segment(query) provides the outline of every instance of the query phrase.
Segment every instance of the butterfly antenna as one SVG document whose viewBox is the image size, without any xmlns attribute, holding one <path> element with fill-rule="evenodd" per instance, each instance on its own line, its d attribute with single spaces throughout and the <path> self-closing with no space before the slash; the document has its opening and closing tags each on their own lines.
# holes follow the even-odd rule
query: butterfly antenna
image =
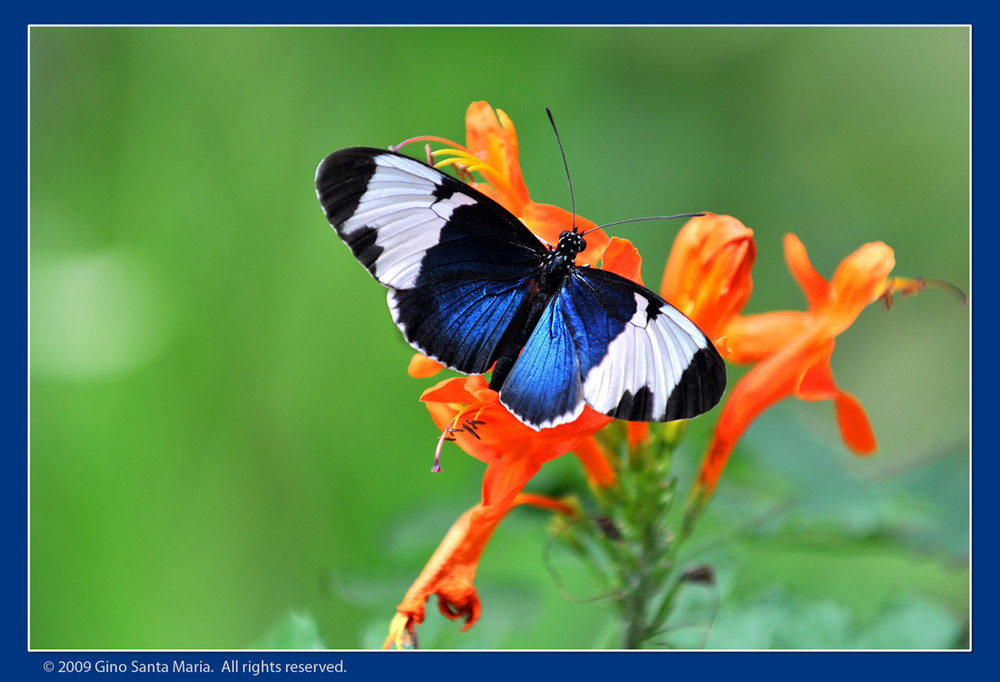
<svg viewBox="0 0 1000 682">
<path fill-rule="evenodd" d="M 626 219 L 612 222 L 592 228 L 581 234 L 581 236 L 588 234 L 593 231 L 620 224 L 634 222 L 653 220 L 665 220 L 681 218 L 685 218 L 700 217 L 706 215 L 703 211 L 698 213 L 686 213 L 667 216 L 652 216 Z"/>
<path fill-rule="evenodd" d="M 568 184 L 571 202 L 571 207 L 573 219 L 573 232 L 577 232 L 576 219 L 575 202 L 572 185 L 568 168 L 565 152 L 559 136 L 552 112 L 546 106 L 546 111 L 550 120 L 561 153 Z"/>
</svg>

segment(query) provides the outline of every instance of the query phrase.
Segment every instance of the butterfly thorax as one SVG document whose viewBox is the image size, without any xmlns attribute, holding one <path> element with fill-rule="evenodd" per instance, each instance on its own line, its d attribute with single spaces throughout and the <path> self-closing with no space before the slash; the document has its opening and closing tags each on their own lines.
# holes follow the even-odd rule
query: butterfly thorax
<svg viewBox="0 0 1000 682">
<path fill-rule="evenodd" d="M 541 293 L 551 294 L 558 290 L 574 263 L 577 255 L 586 249 L 586 241 L 580 233 L 566 230 L 561 233 L 558 244 L 547 252 L 544 258 L 539 279 L 539 288 Z"/>
</svg>

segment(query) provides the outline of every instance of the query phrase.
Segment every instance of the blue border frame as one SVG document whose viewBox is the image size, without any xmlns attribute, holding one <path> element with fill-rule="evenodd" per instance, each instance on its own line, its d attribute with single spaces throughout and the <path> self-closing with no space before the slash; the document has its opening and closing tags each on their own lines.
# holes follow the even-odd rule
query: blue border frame
<svg viewBox="0 0 1000 682">
<path fill-rule="evenodd" d="M 216 672 L 199 674 L 200 679 L 221 674 L 224 661 L 289 663 L 344 663 L 344 673 L 353 678 L 379 679 L 401 673 L 409 678 L 470 676 L 478 680 L 584 675 L 588 678 L 649 673 L 661 677 L 680 678 L 687 673 L 718 680 L 724 676 L 744 679 L 755 670 L 777 679 L 803 673 L 814 679 L 895 677 L 917 679 L 964 676 L 993 662 L 995 581 L 992 577 L 992 542 L 980 543 L 972 564 L 987 578 L 974 581 L 973 610 L 987 615 L 978 619 L 973 634 L 973 652 L 850 652 L 398 652 L 340 651 L 318 652 L 72 652 L 27 650 L 27 460 L 28 406 L 25 398 L 27 383 L 27 174 L 12 173 L 4 187 L 8 205 L 21 207 L 7 228 L 16 235 L 6 251 L 4 317 L 23 320 L 25 335 L 5 335 L 8 361 L 4 368 L 4 385 L 10 398 L 2 415 L 14 443 L 9 461 L 17 464 L 5 478 L 3 543 L 13 551 L 8 589 L 3 591 L 4 612 L 9 620 L 1 665 L 7 679 L 51 679 L 44 663 L 67 661 L 156 662 L 172 666 L 173 661 L 206 662 Z M 486 7 L 439 6 L 429 13 L 424 4 L 393 7 L 393 23 L 481 23 L 570 24 L 716 24 L 723 20 L 727 24 L 944 24 L 973 26 L 973 119 L 980 122 L 973 139 L 973 190 L 991 187 L 996 147 L 993 119 L 994 31 L 991 25 L 974 21 L 976 14 L 967 8 L 859 5 L 862 11 L 839 5 L 839 17 L 819 17 L 801 8 L 772 9 L 743 5 L 702 7 L 686 6 L 652 13 L 640 8 L 559 6 L 520 3 L 503 5 L 501 13 Z M 313 8 L 215 7 L 182 3 L 152 14 L 149 7 L 44 7 L 4 22 L 5 88 L 8 92 L 27 93 L 27 25 L 54 23 L 287 23 L 382 24 L 387 12 L 333 8 L 329 3 Z M 986 487 L 995 479 L 996 459 L 990 453 L 974 461 L 973 498 L 973 536 L 993 536 L 994 498 Z M 6 108 L 6 129 L 22 132 L 5 136 L 4 157 L 9 162 L 27 164 L 27 109 Z M 984 228 L 973 231 L 973 273 L 989 266 L 987 259 L 996 253 L 996 232 L 987 221 Z M 998 370 L 986 363 L 973 378 L 973 397 L 992 401 L 982 388 L 991 386 Z M 986 282 L 987 321 L 994 297 L 992 280 L 973 276 L 973 283 Z M 976 342 L 988 341 L 990 329 L 973 325 L 973 368 Z M 987 220 L 989 215 L 973 201 L 972 218 Z M 973 421 L 986 414 L 973 403 Z M 178 677 L 186 674 L 170 672 L 156 675 Z M 254 677 L 250 672 L 237 674 L 241 678 Z"/>
</svg>

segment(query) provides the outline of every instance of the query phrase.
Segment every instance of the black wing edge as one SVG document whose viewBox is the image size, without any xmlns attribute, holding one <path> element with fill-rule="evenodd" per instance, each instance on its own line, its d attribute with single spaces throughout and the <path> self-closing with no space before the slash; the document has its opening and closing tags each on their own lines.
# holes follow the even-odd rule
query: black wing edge
<svg viewBox="0 0 1000 682">
<path fill-rule="evenodd" d="M 393 153 L 386 150 L 368 147 L 349 147 L 331 153 L 320 162 L 315 172 L 315 186 L 317 197 L 331 225 L 337 228 L 352 216 L 357 209 L 359 202 L 376 170 L 375 157 L 379 155 Z"/>
</svg>

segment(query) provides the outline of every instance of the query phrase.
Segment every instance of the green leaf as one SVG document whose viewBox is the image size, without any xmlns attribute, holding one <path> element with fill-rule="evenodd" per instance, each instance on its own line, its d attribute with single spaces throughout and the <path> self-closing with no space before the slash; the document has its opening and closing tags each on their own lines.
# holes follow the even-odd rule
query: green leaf
<svg viewBox="0 0 1000 682">
<path fill-rule="evenodd" d="M 708 648 L 846 649 L 851 647 L 851 617 L 845 608 L 831 601 L 810 602 L 798 601 L 784 593 L 776 592 L 761 598 L 741 608 L 733 604 L 727 605 L 720 614 L 712 630 L 707 643 Z"/>
<path fill-rule="evenodd" d="M 328 648 L 322 640 L 318 625 L 311 615 L 305 612 L 296 610 L 288 613 L 271 627 L 262 637 L 253 644 L 252 648 L 259 649 L 324 649 Z"/>
<path fill-rule="evenodd" d="M 962 625 L 946 608 L 935 602 L 917 597 L 893 603 L 885 607 L 874 620 L 865 623 L 840 604 L 829 600 L 813 601 L 801 600 L 783 591 L 777 590 L 745 604 L 728 603 L 721 610 L 706 643 L 707 648 L 720 649 L 944 649 L 962 646 Z"/>
<path fill-rule="evenodd" d="M 859 648 L 882 649 L 942 649 L 968 646 L 964 640 L 962 624 L 946 609 L 937 602 L 918 598 L 894 603 L 887 606 L 877 621 L 860 636 L 857 643 Z"/>
</svg>

